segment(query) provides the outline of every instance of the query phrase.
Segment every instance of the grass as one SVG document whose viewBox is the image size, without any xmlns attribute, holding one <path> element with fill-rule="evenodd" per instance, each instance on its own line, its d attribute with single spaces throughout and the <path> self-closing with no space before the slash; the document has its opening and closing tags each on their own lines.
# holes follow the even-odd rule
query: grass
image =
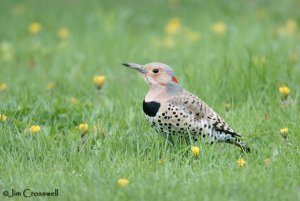
<svg viewBox="0 0 300 201">
<path fill-rule="evenodd" d="M 299 23 L 299 2 L 291 0 L 278 2 L 268 1 L 145 1 L 138 3 L 131 1 L 57 1 L 5 1 L 0 2 L 0 38 L 1 46 L 0 69 L 0 83 L 8 84 L 8 90 L 0 92 L 0 113 L 7 115 L 7 121 L 0 123 L 0 200 L 25 200 L 21 197 L 6 198 L 1 194 L 6 190 L 22 191 L 28 187 L 34 191 L 51 191 L 59 188 L 59 195 L 52 200 L 300 200 L 299 144 L 300 136 L 299 98 L 300 92 L 299 29 L 293 29 L 293 23 Z M 152 61 L 160 61 L 173 67 L 182 86 L 200 97 L 224 118 L 237 131 L 243 134 L 245 140 L 255 151 L 246 155 L 231 145 L 212 145 L 199 144 L 200 154 L 197 158 L 193 157 L 188 144 L 167 145 L 165 140 L 152 130 L 144 118 L 141 106 L 147 87 L 137 73 L 120 66 L 122 62 L 148 63 Z M 180 28 L 177 34 L 165 34 L 165 26 L 174 16 L 180 20 Z M 281 104 L 278 88 L 282 83 L 292 89 L 288 104 Z M 93 82 L 93 75 L 106 75 L 106 81 L 100 92 L 96 92 Z M 42 25 L 42 31 L 34 35 L 27 32 L 28 25 L 35 20 Z M 215 21 L 225 23 L 227 30 L 222 34 L 214 33 L 210 28 Z M 71 34 L 68 40 L 59 40 L 56 33 L 60 27 L 67 27 Z M 90 129 L 84 138 L 86 143 L 82 144 L 81 133 L 77 126 L 82 123 L 89 123 Z M 285 143 L 278 131 L 284 127 L 289 128 L 289 143 Z M 120 188 L 116 182 L 120 177 L 130 180 L 126 187 Z M 42 127 L 39 133 L 32 135 L 28 129 L 33 125 Z M 243 158 L 248 162 L 244 168 L 237 167 L 236 161 Z M 49 81 L 56 84 L 52 90 L 45 89 Z M 231 103 L 232 109 L 226 113 L 224 106 Z M 265 159 L 271 159 L 271 165 L 265 166 Z M 36 200 L 50 200 L 46 197 L 35 197 Z M 75 97 L 78 103 L 71 103 L 71 97 Z M 99 128 L 94 132 L 93 124 Z"/>
</svg>

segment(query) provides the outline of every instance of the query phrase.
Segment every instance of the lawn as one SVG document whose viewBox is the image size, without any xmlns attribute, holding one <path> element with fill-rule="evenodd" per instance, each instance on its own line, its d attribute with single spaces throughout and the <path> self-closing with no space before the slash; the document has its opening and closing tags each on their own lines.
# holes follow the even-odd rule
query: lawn
<svg viewBox="0 0 300 201">
<path fill-rule="evenodd" d="M 138 1 L 90 0 L 86 1 L 72 0 L 61 1 L 15 0 L 1 0 L 0 5 L 0 195 L 0 200 L 139 200 L 235 200 L 300 200 L 300 45 L 300 2 L 296 0 L 274 1 L 243 0 L 195 1 L 168 0 Z M 200 153 L 197 157 L 192 154 L 191 145 L 184 143 L 170 145 L 148 125 L 142 110 L 142 101 L 148 89 L 146 84 L 137 73 L 122 66 L 123 62 L 147 63 L 154 61 L 159 61 L 170 65 L 175 71 L 180 84 L 203 100 L 222 116 L 232 128 L 242 134 L 253 152 L 243 153 L 233 145 L 199 143 Z M 29 198 L 16 194 L 8 198 L 5 193 L 20 192 L 30 188 L 30 192 L 48 192 L 58 188 L 58 197 L 38 196 Z M 236 162 L 242 158 L 247 164 L 240 168 Z M 98 90 L 94 82 L 94 76 L 104 76 L 99 78 Z M 119 178 L 125 179 L 124 186 L 117 184 Z M 287 88 L 284 95 L 279 90 L 284 84 Z M 288 132 L 280 133 L 282 128 L 287 128 Z"/>
</svg>

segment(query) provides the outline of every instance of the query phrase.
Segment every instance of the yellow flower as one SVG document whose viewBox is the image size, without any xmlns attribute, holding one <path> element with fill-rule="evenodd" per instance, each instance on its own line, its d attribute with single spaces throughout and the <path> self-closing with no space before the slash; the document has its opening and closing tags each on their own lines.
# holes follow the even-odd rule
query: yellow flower
<svg viewBox="0 0 300 201">
<path fill-rule="evenodd" d="M 32 22 L 28 27 L 28 32 L 32 34 L 36 34 L 40 32 L 42 28 L 41 24 L 37 22 Z"/>
<path fill-rule="evenodd" d="M 285 98 L 285 99 L 289 96 L 290 92 L 290 88 L 286 87 L 288 86 L 282 85 L 279 87 L 279 91 L 283 98 Z"/>
<path fill-rule="evenodd" d="M 41 127 L 37 125 L 33 125 L 30 127 L 30 131 L 33 135 L 34 134 L 38 133 L 41 129 Z"/>
<path fill-rule="evenodd" d="M 93 130 L 96 132 L 103 133 L 104 131 L 104 129 L 99 126 L 95 124 L 93 127 Z"/>
<path fill-rule="evenodd" d="M 185 29 L 185 34 L 188 40 L 192 42 L 198 41 L 200 38 L 200 34 L 189 29 Z"/>
<path fill-rule="evenodd" d="M 231 107 L 231 104 L 227 103 L 224 105 L 224 107 L 226 112 L 230 111 Z"/>
<path fill-rule="evenodd" d="M 293 36 L 296 32 L 298 28 L 297 21 L 293 19 L 288 19 L 285 24 L 279 27 L 277 31 L 280 35 L 285 36 Z"/>
<path fill-rule="evenodd" d="M 179 0 L 169 0 L 170 5 L 173 6 L 178 6 Z"/>
<path fill-rule="evenodd" d="M 238 167 L 244 167 L 246 165 L 246 161 L 243 159 L 239 159 L 238 161 L 237 159 L 237 163 Z"/>
<path fill-rule="evenodd" d="M 96 131 L 100 130 L 100 127 L 99 129 L 97 125 L 94 125 L 93 128 L 94 131 Z"/>
<path fill-rule="evenodd" d="M 297 57 L 297 53 L 294 51 L 290 53 L 288 57 L 290 62 L 295 63 L 297 62 L 298 58 Z"/>
<path fill-rule="evenodd" d="M 166 162 L 162 159 L 160 159 L 159 162 L 160 165 L 162 165 Z"/>
<path fill-rule="evenodd" d="M 265 64 L 266 62 L 266 58 L 263 56 L 256 56 L 252 58 L 252 62 L 257 66 L 261 66 Z"/>
<path fill-rule="evenodd" d="M 297 24 L 296 20 L 292 19 L 289 19 L 286 23 L 285 27 L 287 32 L 290 34 L 294 34 L 296 32 L 297 28 Z"/>
<path fill-rule="evenodd" d="M 259 8 L 256 12 L 256 16 L 259 18 L 264 18 L 266 15 L 267 14 L 265 9 L 261 8 Z"/>
<path fill-rule="evenodd" d="M 214 33 L 219 34 L 224 34 L 227 30 L 227 29 L 226 25 L 222 22 L 216 22 L 211 25 L 211 29 Z"/>
<path fill-rule="evenodd" d="M 4 61 L 8 62 L 13 60 L 14 58 L 14 52 L 11 44 L 7 42 L 3 41 L 5 42 L 1 42 L 0 48 L 1 46 L 2 57 Z"/>
<path fill-rule="evenodd" d="M 175 46 L 175 42 L 173 37 L 167 36 L 169 37 L 164 38 L 162 41 L 163 46 L 170 48 L 174 47 Z"/>
<path fill-rule="evenodd" d="M 117 180 L 117 184 L 121 187 L 124 187 L 128 185 L 129 181 L 130 180 L 123 178 L 121 178 Z"/>
<path fill-rule="evenodd" d="M 7 116 L 3 114 L 0 114 L 0 122 L 5 122 L 7 120 Z"/>
<path fill-rule="evenodd" d="M 265 158 L 264 164 L 265 162 L 265 166 L 267 166 L 271 165 L 271 160 L 272 159 L 268 158 L 266 160 Z"/>
<path fill-rule="evenodd" d="M 106 77 L 102 75 L 98 76 L 95 76 L 93 79 L 95 85 L 97 89 L 101 89 L 101 88 L 103 85 L 106 79 Z"/>
<path fill-rule="evenodd" d="M 171 18 L 168 22 L 165 28 L 165 33 L 168 34 L 175 34 L 179 31 L 181 24 L 179 19 L 177 18 Z"/>
<path fill-rule="evenodd" d="M 8 89 L 8 85 L 5 83 L 1 83 L 0 86 L 0 92 L 3 92 L 7 90 Z"/>
<path fill-rule="evenodd" d="M 12 11 L 15 15 L 16 14 L 20 15 L 25 13 L 27 11 L 27 7 L 28 6 L 24 5 L 24 3 L 20 3 L 16 4 L 12 9 Z"/>
<path fill-rule="evenodd" d="M 84 123 L 83 123 L 79 125 L 79 130 L 83 133 L 84 133 L 88 132 L 89 126 L 88 124 Z"/>
<path fill-rule="evenodd" d="M 54 82 L 50 82 L 48 83 L 46 88 L 48 89 L 46 90 L 51 90 L 55 88 L 55 83 Z"/>
<path fill-rule="evenodd" d="M 78 101 L 76 97 L 72 97 L 71 96 L 70 101 L 73 105 L 78 104 Z"/>
<path fill-rule="evenodd" d="M 199 155 L 200 151 L 200 148 L 195 146 L 192 146 L 191 149 L 192 152 L 195 157 Z"/>
<path fill-rule="evenodd" d="M 282 137 L 286 139 L 288 136 L 289 129 L 287 128 L 282 128 L 281 130 L 280 128 L 280 132 L 282 136 Z"/>
<path fill-rule="evenodd" d="M 69 29 L 65 27 L 61 27 L 58 31 L 58 33 L 57 34 L 59 39 L 64 40 L 68 39 L 70 37 L 70 33 Z"/>
</svg>

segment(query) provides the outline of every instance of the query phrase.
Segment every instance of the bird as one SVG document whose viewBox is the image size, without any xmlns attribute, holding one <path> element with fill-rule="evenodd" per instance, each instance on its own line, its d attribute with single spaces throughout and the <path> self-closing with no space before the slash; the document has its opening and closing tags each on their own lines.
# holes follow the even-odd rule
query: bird
<svg viewBox="0 0 300 201">
<path fill-rule="evenodd" d="M 143 111 L 147 120 L 154 129 L 172 142 L 173 137 L 182 137 L 189 140 L 193 143 L 197 143 L 200 139 L 210 144 L 216 142 L 221 143 L 223 142 L 232 144 L 240 147 L 243 152 L 250 152 L 250 148 L 245 142 L 241 140 L 241 135 L 236 132 L 226 123 L 224 119 L 211 108 L 202 100 L 195 95 L 186 90 L 180 86 L 173 69 L 168 65 L 158 62 L 153 62 L 143 65 L 132 63 L 121 63 L 125 66 L 138 71 L 149 86 L 149 90 L 146 95 L 143 101 Z"/>
</svg>

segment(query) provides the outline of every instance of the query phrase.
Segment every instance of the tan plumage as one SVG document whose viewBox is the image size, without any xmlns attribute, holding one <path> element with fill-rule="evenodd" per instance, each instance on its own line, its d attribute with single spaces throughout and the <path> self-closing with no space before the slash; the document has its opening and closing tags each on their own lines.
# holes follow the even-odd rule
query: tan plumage
<svg viewBox="0 0 300 201">
<path fill-rule="evenodd" d="M 227 133 L 232 133 L 238 136 L 241 136 L 234 132 L 224 120 L 203 101 L 193 94 L 187 91 L 184 91 L 181 95 L 173 97 L 173 98 L 168 101 L 169 102 L 173 104 L 178 106 L 182 105 L 186 105 L 184 107 L 187 111 L 188 112 L 192 112 L 194 115 L 195 120 L 199 120 L 204 119 L 208 121 L 211 125 L 218 130 L 223 131 Z"/>
</svg>

